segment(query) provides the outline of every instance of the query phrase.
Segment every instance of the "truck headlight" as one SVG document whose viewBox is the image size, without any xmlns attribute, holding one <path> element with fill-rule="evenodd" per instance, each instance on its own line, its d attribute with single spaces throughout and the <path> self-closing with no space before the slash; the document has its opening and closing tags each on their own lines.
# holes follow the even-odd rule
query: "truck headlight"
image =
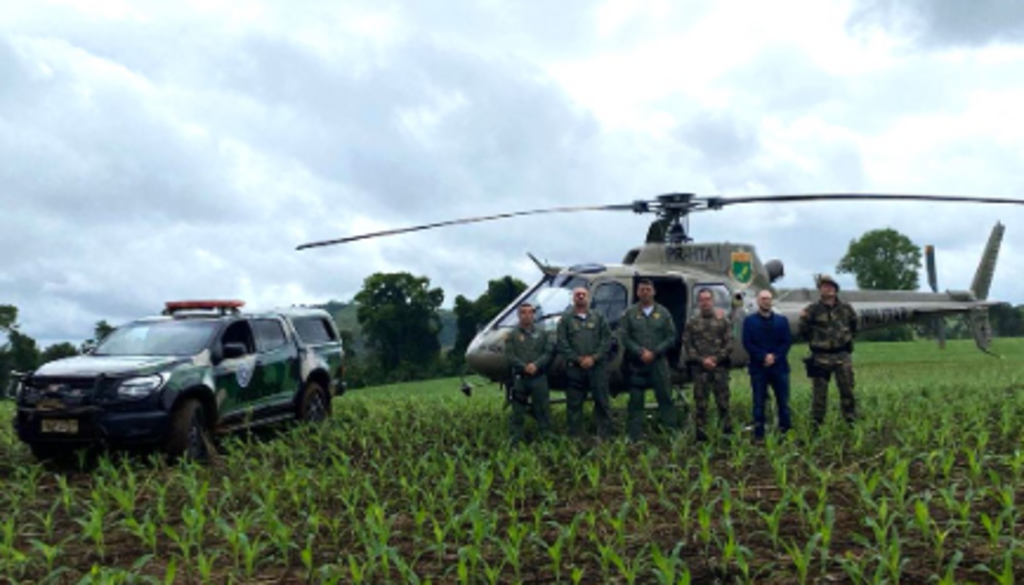
<svg viewBox="0 0 1024 585">
<path fill-rule="evenodd" d="M 140 398 L 148 396 L 162 387 L 165 382 L 164 376 L 159 375 L 151 375 L 133 378 L 130 378 L 122 382 L 118 387 L 118 395 L 123 398 Z"/>
</svg>

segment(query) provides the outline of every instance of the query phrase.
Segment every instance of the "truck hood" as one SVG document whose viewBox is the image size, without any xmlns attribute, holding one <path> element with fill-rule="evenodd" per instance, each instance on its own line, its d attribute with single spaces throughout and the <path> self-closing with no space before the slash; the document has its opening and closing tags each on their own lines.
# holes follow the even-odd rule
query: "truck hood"
<svg viewBox="0 0 1024 585">
<path fill-rule="evenodd" d="M 34 372 L 33 376 L 60 377 L 90 377 L 102 374 L 114 376 L 130 374 L 144 375 L 164 371 L 177 364 L 187 362 L 189 358 L 174 356 L 91 356 L 87 355 L 61 359 L 43 365 Z"/>
</svg>

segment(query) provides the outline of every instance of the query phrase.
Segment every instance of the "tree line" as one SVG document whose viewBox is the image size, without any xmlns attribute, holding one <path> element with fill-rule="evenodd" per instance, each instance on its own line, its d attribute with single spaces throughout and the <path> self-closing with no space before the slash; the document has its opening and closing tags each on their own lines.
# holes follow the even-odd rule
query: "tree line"
<svg viewBox="0 0 1024 585">
<path fill-rule="evenodd" d="M 450 347 L 442 347 L 441 339 L 444 293 L 441 288 L 431 286 L 430 278 L 405 272 L 371 274 L 350 303 L 331 302 L 322 306 L 334 315 L 346 349 L 347 367 L 346 380 L 351 388 L 456 375 L 463 371 L 465 351 L 477 332 L 526 289 L 525 283 L 508 275 L 487 282 L 486 290 L 473 300 L 460 294 L 454 300 L 454 338 Z M 852 242 L 837 267 L 837 272 L 853 274 L 860 289 L 914 290 L 918 288 L 922 251 L 904 235 L 891 229 L 872 230 Z M 113 328 L 104 320 L 94 326 L 93 338 L 78 346 L 68 342 L 57 343 L 40 350 L 35 340 L 21 331 L 18 322 L 18 308 L 0 304 L 0 389 L 7 388 L 13 371 L 30 371 L 48 361 L 81 353 L 87 346 L 105 337 Z M 990 309 L 990 319 L 995 337 L 1024 337 L 1024 306 L 999 305 Z M 927 325 L 897 327 L 864 333 L 862 341 L 899 341 L 932 336 L 933 328 Z M 946 329 L 948 339 L 969 338 L 972 332 L 958 319 L 949 319 Z M 350 305 L 355 307 L 355 323 L 339 317 Z"/>
<path fill-rule="evenodd" d="M 55 343 L 41 349 L 35 339 L 21 331 L 18 321 L 18 308 L 12 305 L 0 305 L 0 394 L 11 384 L 13 372 L 29 372 L 50 361 L 81 354 L 85 349 L 104 337 L 115 328 L 104 320 L 98 321 L 94 327 L 93 338 L 87 340 L 78 347 L 68 341 Z"/>
</svg>

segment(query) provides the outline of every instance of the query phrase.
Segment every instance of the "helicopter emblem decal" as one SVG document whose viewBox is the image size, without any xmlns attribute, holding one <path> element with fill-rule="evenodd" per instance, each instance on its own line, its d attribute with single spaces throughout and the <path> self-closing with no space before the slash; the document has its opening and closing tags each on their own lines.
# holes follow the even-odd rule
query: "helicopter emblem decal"
<svg viewBox="0 0 1024 585">
<path fill-rule="evenodd" d="M 738 282 L 742 284 L 748 284 L 752 279 L 753 274 L 752 265 L 752 254 L 748 252 L 731 252 L 731 276 Z"/>
</svg>

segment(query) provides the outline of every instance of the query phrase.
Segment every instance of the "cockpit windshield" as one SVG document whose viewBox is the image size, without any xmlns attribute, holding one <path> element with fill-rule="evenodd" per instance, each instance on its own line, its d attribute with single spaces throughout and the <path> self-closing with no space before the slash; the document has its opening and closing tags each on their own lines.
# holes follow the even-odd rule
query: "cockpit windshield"
<svg viewBox="0 0 1024 585">
<path fill-rule="evenodd" d="M 554 330 L 557 323 L 556 318 L 571 306 L 572 298 L 571 294 L 573 289 L 579 287 L 586 287 L 587 283 L 585 279 L 569 275 L 554 275 L 546 278 L 536 285 L 525 298 L 523 302 L 527 302 L 535 307 L 535 324 L 543 330 Z M 498 323 L 498 327 L 510 328 L 518 325 L 518 314 L 516 308 L 505 315 Z"/>
</svg>

